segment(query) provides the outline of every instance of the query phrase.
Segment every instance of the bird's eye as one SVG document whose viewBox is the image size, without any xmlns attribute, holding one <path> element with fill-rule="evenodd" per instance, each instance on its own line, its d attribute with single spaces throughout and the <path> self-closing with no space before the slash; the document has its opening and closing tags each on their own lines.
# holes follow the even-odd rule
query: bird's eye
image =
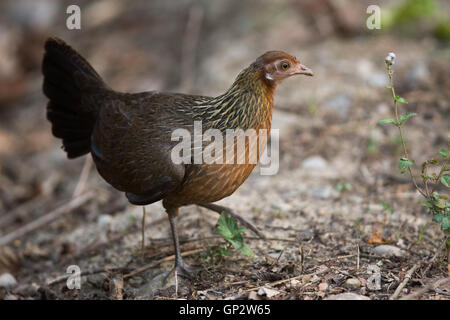
<svg viewBox="0 0 450 320">
<path fill-rule="evenodd" d="M 288 69 L 289 68 L 289 64 L 285 62 L 281 64 L 281 68 L 284 70 Z"/>
</svg>

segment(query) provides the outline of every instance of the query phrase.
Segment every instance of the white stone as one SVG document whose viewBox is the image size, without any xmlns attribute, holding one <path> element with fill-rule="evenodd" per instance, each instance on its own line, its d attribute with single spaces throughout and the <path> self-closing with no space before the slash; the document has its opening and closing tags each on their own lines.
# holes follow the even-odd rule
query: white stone
<svg viewBox="0 0 450 320">
<path fill-rule="evenodd" d="M 9 273 L 5 273 L 0 276 L 0 288 L 10 289 L 14 288 L 17 284 L 17 282 L 15 278 Z"/>
<path fill-rule="evenodd" d="M 302 164 L 302 168 L 307 169 L 323 169 L 327 168 L 328 164 L 326 160 L 319 156 L 311 156 L 303 160 Z"/>
<path fill-rule="evenodd" d="M 263 296 L 265 295 L 266 297 L 270 298 L 279 294 L 280 292 L 276 290 L 264 287 L 263 287 L 258 290 L 258 295 Z"/>
<path fill-rule="evenodd" d="M 326 298 L 325 300 L 370 300 L 370 298 L 365 296 L 360 295 L 353 293 L 342 293 L 340 294 L 332 295 Z"/>
<path fill-rule="evenodd" d="M 405 256 L 405 252 L 399 248 L 391 245 L 380 245 L 375 248 L 374 249 L 374 253 L 379 256 L 386 257 L 401 257 Z"/>
</svg>

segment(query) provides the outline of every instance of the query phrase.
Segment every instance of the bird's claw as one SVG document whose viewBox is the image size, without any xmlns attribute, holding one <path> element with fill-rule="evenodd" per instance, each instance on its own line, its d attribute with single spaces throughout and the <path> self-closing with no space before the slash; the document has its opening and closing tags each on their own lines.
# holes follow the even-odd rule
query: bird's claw
<svg viewBox="0 0 450 320">
<path fill-rule="evenodd" d="M 194 279 L 197 272 L 200 271 L 200 268 L 194 267 L 188 265 L 183 262 L 183 263 L 176 264 L 172 270 L 166 275 L 164 279 L 164 283 L 167 283 L 169 279 L 173 276 L 179 276 L 183 277 L 190 280 Z M 175 271 L 176 271 L 176 275 L 175 275 Z"/>
</svg>

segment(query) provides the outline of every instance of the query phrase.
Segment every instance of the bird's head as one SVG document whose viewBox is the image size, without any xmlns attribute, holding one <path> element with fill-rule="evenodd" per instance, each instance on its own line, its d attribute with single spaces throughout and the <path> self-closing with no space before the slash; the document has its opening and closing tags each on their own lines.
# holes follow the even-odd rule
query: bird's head
<svg viewBox="0 0 450 320">
<path fill-rule="evenodd" d="M 260 67 L 263 73 L 263 77 L 270 83 L 277 84 L 282 80 L 291 76 L 296 75 L 304 75 L 313 76 L 312 70 L 305 66 L 293 56 L 287 53 L 280 51 L 268 51 L 261 56 L 256 60 L 256 64 Z"/>
</svg>

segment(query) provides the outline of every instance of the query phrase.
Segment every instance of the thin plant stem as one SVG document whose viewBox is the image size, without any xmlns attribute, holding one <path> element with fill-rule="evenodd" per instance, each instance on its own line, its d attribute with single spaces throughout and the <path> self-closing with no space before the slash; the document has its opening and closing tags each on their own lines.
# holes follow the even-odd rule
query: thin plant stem
<svg viewBox="0 0 450 320">
<path fill-rule="evenodd" d="M 399 117 L 398 110 L 398 106 L 396 98 L 395 90 L 393 84 L 393 71 L 390 65 L 387 66 L 388 69 L 389 83 L 393 98 L 394 102 L 395 117 L 396 119 L 397 125 L 396 125 L 399 131 L 399 133 L 402 145 L 404 157 L 407 159 L 409 159 L 405 141 L 401 127 Z M 429 194 L 427 186 L 425 182 L 426 192 L 423 191 L 418 185 L 415 179 L 411 169 L 412 168 L 408 167 L 408 171 L 411 177 L 413 183 L 415 187 L 424 197 L 428 199 L 430 197 Z"/>
</svg>

